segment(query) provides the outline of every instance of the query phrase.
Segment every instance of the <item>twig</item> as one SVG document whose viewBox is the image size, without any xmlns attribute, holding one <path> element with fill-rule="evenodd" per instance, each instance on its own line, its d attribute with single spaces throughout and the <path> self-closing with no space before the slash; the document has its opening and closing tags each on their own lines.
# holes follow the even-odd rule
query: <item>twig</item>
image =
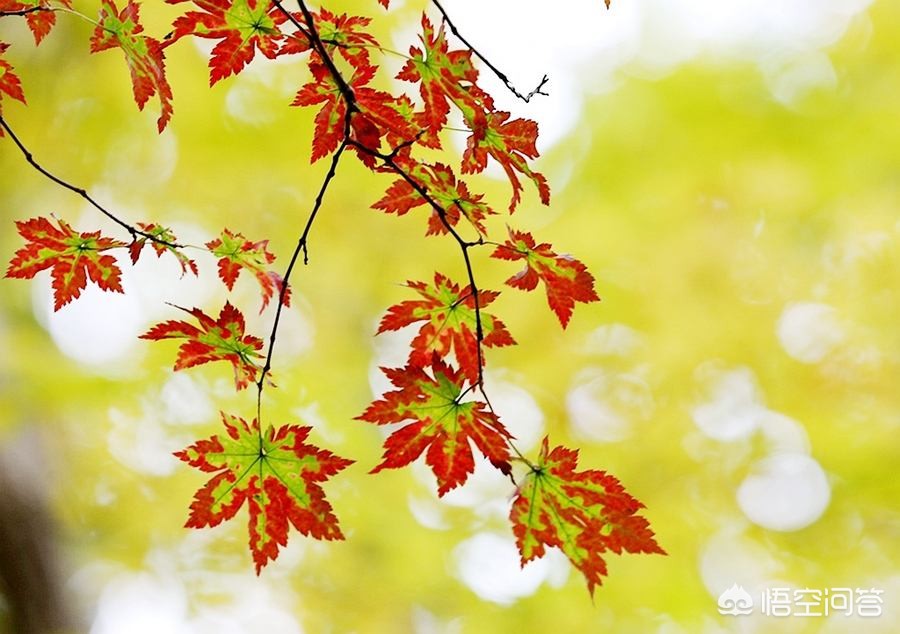
<svg viewBox="0 0 900 634">
<path fill-rule="evenodd" d="M 441 4 L 439 0 L 432 0 L 432 2 L 442 15 L 444 21 L 449 27 L 452 33 L 479 59 L 502 81 L 510 92 L 523 101 L 527 103 L 536 95 L 540 95 L 549 96 L 543 89 L 548 82 L 549 78 L 545 73 L 535 88 L 525 96 L 519 92 L 505 74 L 494 65 L 471 44 L 459 31 Z"/>
<path fill-rule="evenodd" d="M 20 10 L 4 11 L 0 11 L 0 17 L 15 16 L 24 16 L 32 13 L 39 12 L 52 12 L 56 10 L 52 8 L 39 6 L 36 6 L 25 9 Z"/>
<path fill-rule="evenodd" d="M 31 166 L 46 177 L 64 188 L 77 194 L 108 218 L 126 230 L 131 236 L 133 240 L 140 236 L 155 243 L 172 248 L 182 248 L 186 245 L 169 242 L 125 222 L 101 205 L 84 189 L 71 184 L 50 172 L 37 162 L 31 153 L 11 128 L 3 116 L 0 116 L 0 126 L 10 137 Z"/>
<path fill-rule="evenodd" d="M 261 399 L 266 377 L 271 369 L 271 364 L 276 338 L 284 303 L 284 298 L 288 290 L 289 280 L 301 251 L 304 253 L 304 264 L 308 264 L 307 249 L 307 243 L 310 231 L 323 201 L 326 190 L 336 174 L 337 167 L 343 152 L 348 145 L 345 139 L 333 154 L 330 166 L 321 186 L 303 231 L 297 243 L 283 277 L 274 320 L 270 335 L 266 359 L 257 384 L 257 419 L 261 425 Z"/>
</svg>

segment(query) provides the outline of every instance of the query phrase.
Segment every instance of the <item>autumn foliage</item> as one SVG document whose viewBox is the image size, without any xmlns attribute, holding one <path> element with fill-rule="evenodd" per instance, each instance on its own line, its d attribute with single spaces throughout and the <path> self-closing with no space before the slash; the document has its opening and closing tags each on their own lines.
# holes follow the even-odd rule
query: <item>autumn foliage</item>
<svg viewBox="0 0 900 634">
<path fill-rule="evenodd" d="M 386 309 L 377 333 L 417 326 L 404 367 L 382 369 L 394 387 L 363 409 L 357 420 L 394 427 L 384 442 L 384 458 L 370 472 L 404 467 L 422 456 L 436 477 L 438 496 L 464 484 L 482 458 L 513 481 L 510 519 L 523 564 L 558 547 L 584 575 L 591 593 L 606 573 L 605 553 L 662 553 L 645 518 L 637 514 L 642 504 L 627 493 L 617 479 L 601 471 L 576 471 L 577 451 L 544 441 L 537 459 L 526 458 L 490 404 L 484 373 L 487 350 L 518 343 L 491 306 L 500 292 L 477 286 L 475 253 L 512 265 L 506 285 L 527 293 L 542 286 L 548 305 L 565 329 L 577 303 L 598 302 L 594 278 L 583 263 L 517 228 L 494 240 L 483 222 L 497 211 L 461 177 L 481 172 L 492 162 L 500 166 L 512 189 L 506 208 L 512 215 L 530 186 L 542 205 L 551 202 L 548 181 L 536 168 L 538 124 L 495 108 L 493 98 L 479 85 L 481 61 L 526 102 L 542 88 L 524 97 L 465 40 L 453 41 L 458 31 L 439 2 L 433 2 L 438 19 L 422 14 L 418 41 L 411 43 L 397 78 L 410 89 L 396 94 L 374 87 L 385 74 L 379 62 L 383 49 L 368 29 L 373 18 L 340 14 L 299 1 L 293 11 L 278 0 L 166 0 L 182 9 L 168 32 L 154 38 L 143 31 L 139 3 L 100 0 L 89 45 L 90 53 L 119 50 L 129 70 L 135 103 L 141 110 L 154 99 L 160 133 L 173 118 L 173 92 L 166 78 L 166 50 L 194 37 L 214 41 L 208 61 L 210 86 L 238 74 L 256 57 L 304 56 L 307 65 L 290 106 L 316 110 L 310 162 L 329 159 L 328 170 L 297 246 L 282 273 L 272 269 L 275 259 L 266 239 L 252 240 L 227 227 L 214 239 L 194 247 L 216 256 L 218 276 L 229 292 L 240 275 L 251 275 L 259 285 L 262 310 L 272 301 L 276 312 L 268 339 L 247 333 L 243 312 L 228 301 L 215 316 L 197 308 L 172 307 L 181 318 L 158 323 L 141 336 L 148 341 L 178 340 L 175 371 L 224 360 L 231 366 L 237 391 L 256 385 L 256 417 L 251 421 L 223 412 L 224 430 L 177 453 L 177 458 L 212 476 L 191 502 L 187 527 L 215 526 L 248 507 L 249 543 L 257 573 L 286 545 L 290 526 L 318 540 L 344 538 L 321 485 L 353 462 L 307 443 L 310 426 L 264 424 L 259 397 L 270 381 L 272 351 L 282 312 L 290 309 L 291 273 L 301 254 L 306 261 L 308 234 L 345 154 L 386 178 L 385 192 L 372 197 L 374 209 L 399 216 L 420 215 L 426 235 L 456 242 L 467 276 L 456 280 L 437 270 L 407 282 L 399 302 Z M 171 230 L 153 222 L 130 223 L 99 204 L 83 190 L 51 175 L 32 158 L 0 111 L 1 130 L 36 169 L 82 197 L 123 229 L 123 239 L 75 231 L 62 219 L 38 217 L 15 223 L 24 244 L 11 258 L 5 277 L 28 279 L 49 268 L 57 311 L 76 299 L 89 281 L 106 291 L 123 293 L 118 248 L 136 263 L 148 247 L 159 257 L 176 257 L 184 274 L 202 274 Z M 52 29 L 58 14 L 73 14 L 69 0 L 0 0 L 3 19 L 25 19 L 39 45 Z M 25 102 L 24 86 L 14 69 L 8 45 L 0 42 L 0 97 Z M 465 125 L 465 149 L 460 157 L 445 151 L 440 162 L 427 159 L 443 148 L 451 113 Z"/>
</svg>

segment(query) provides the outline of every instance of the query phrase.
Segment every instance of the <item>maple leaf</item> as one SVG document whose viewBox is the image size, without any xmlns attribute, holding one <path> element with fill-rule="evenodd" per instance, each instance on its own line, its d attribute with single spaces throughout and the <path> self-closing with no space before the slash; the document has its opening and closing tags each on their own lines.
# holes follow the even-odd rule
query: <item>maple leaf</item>
<svg viewBox="0 0 900 634">
<path fill-rule="evenodd" d="M 558 445 L 551 452 L 545 436 L 539 459 L 518 487 L 509 516 L 523 565 L 545 554 L 545 547 L 558 547 L 584 576 L 591 594 L 607 572 L 603 553 L 611 551 L 617 554 L 624 552 L 667 554 L 656 542 L 647 520 L 635 513 L 645 506 L 627 493 L 616 478 L 602 471 L 594 470 L 576 471 L 578 452 Z"/>
<path fill-rule="evenodd" d="M 174 369 L 176 371 L 214 361 L 228 361 L 233 365 L 236 390 L 243 389 L 256 380 L 257 374 L 261 369 L 254 359 L 264 358 L 259 352 L 263 346 L 262 340 L 257 337 L 244 334 L 245 322 L 242 313 L 227 301 L 216 320 L 196 308 L 188 309 L 175 306 L 196 318 L 199 323 L 199 327 L 185 321 L 168 320 L 154 326 L 139 338 L 155 341 L 174 338 L 182 338 L 187 340 L 180 346 Z"/>
<path fill-rule="evenodd" d="M 219 259 L 218 264 L 219 277 L 230 291 L 243 268 L 253 273 L 260 286 L 262 295 L 262 311 L 268 304 L 273 295 L 280 295 L 284 281 L 278 273 L 267 270 L 265 266 L 274 262 L 275 256 L 267 250 L 268 240 L 252 242 L 239 233 L 233 233 L 226 228 L 217 239 L 206 243 L 206 247 Z M 290 288 L 284 295 L 284 306 L 290 306 Z"/>
<path fill-rule="evenodd" d="M 172 246 L 151 240 L 145 236 L 135 237 L 129 247 L 129 253 L 133 264 L 136 264 L 145 245 L 150 244 L 159 258 L 167 252 L 175 256 L 182 268 L 182 276 L 190 270 L 196 277 L 199 273 L 196 262 L 188 257 L 176 248 Z M 139 222 L 138 226 L 142 231 L 170 244 L 174 244 L 178 241 L 171 229 L 154 223 L 145 223 Z"/>
<path fill-rule="evenodd" d="M 370 473 L 376 473 L 386 468 L 403 467 L 418 458 L 427 447 L 426 461 L 437 478 L 439 496 L 464 483 L 474 469 L 474 459 L 469 441 L 473 442 L 495 467 L 508 474 L 510 470 L 508 446 L 510 434 L 495 415 L 482 402 L 461 402 L 463 375 L 461 371 L 454 370 L 435 355 L 430 366 L 431 374 L 427 373 L 425 368 L 413 364 L 397 369 L 381 368 L 397 389 L 384 394 L 382 399 L 374 402 L 357 419 L 381 425 L 413 421 L 396 431 L 385 440 L 383 460 Z"/>
<path fill-rule="evenodd" d="M 9 47 L 9 44 L 0 41 L 0 116 L 2 116 L 2 101 L 4 94 L 25 104 L 26 102 L 20 79 L 17 74 L 13 72 L 13 66 L 1 57 Z M 0 137 L 4 137 L 4 131 L 0 128 Z"/>
<path fill-rule="evenodd" d="M 0 13 L 29 11 L 24 17 L 37 45 L 41 43 L 42 39 L 50 32 L 56 21 L 55 13 L 49 0 L 0 0 Z M 59 4 L 67 8 L 72 8 L 71 0 L 56 0 Z"/>
<path fill-rule="evenodd" d="M 270 0 L 165 0 L 169 5 L 190 1 L 202 11 L 189 11 L 174 21 L 172 37 L 167 40 L 166 47 L 185 36 L 193 35 L 198 37 L 221 40 L 213 48 L 209 62 L 211 86 L 220 80 L 239 73 L 255 56 L 257 49 L 267 58 L 273 59 L 278 55 L 279 42 L 284 36 L 278 27 L 287 20 L 287 16 Z"/>
<path fill-rule="evenodd" d="M 456 226 L 461 217 L 465 217 L 481 235 L 485 235 L 486 231 L 483 222 L 486 216 L 496 213 L 483 200 L 483 195 L 473 195 L 462 180 L 458 180 L 450 167 L 439 163 L 431 165 L 410 161 L 411 165 L 404 166 L 405 171 L 444 211 L 444 217 L 451 226 Z M 384 197 L 375 203 L 372 207 L 401 216 L 419 206 L 428 204 L 425 198 L 406 180 L 401 179 L 394 182 L 387 190 Z M 429 218 L 426 235 L 446 234 L 448 231 L 438 212 L 429 206 L 432 212 Z"/>
<path fill-rule="evenodd" d="M 78 298 L 90 279 L 103 290 L 122 293 L 121 272 L 113 256 L 102 252 L 114 248 L 127 246 L 124 242 L 101 236 L 100 232 L 77 233 L 67 222 L 57 219 L 58 228 L 47 218 L 40 217 L 22 221 L 16 221 L 18 233 L 26 240 L 25 246 L 16 251 L 5 274 L 8 278 L 31 279 L 40 271 L 51 268 L 52 287 L 54 291 L 54 310 L 58 310 L 74 299 Z"/>
<path fill-rule="evenodd" d="M 546 179 L 541 173 L 533 171 L 528 165 L 527 158 L 536 158 L 538 154 L 536 143 L 538 127 L 536 122 L 525 119 L 518 119 L 507 121 L 510 116 L 509 112 L 491 112 L 486 115 L 486 123 L 482 126 L 475 122 L 470 126 L 474 132 L 467 138 L 467 147 L 463 154 L 462 173 L 477 173 L 486 169 L 488 156 L 493 157 L 505 171 L 512 186 L 513 192 L 509 210 L 513 212 L 521 198 L 522 186 L 516 174 L 517 171 L 532 180 L 538 189 L 541 202 L 545 205 L 550 205 L 550 190 Z"/>
<path fill-rule="evenodd" d="M 322 7 L 319 12 L 312 14 L 319 38 L 330 55 L 338 53 L 357 69 L 370 66 L 369 47 L 379 47 L 379 43 L 373 36 L 361 29 L 370 24 L 371 18 L 358 16 L 338 15 Z M 278 55 L 302 53 L 312 50 L 308 33 L 299 30 L 287 36 Z M 304 20 L 303 13 L 293 13 L 293 17 L 300 23 Z"/>
<path fill-rule="evenodd" d="M 493 102 L 490 96 L 477 86 L 478 72 L 471 61 L 472 50 L 449 50 L 443 23 L 437 31 L 423 13 L 422 22 L 423 33 L 421 37 L 423 49 L 411 45 L 409 53 L 410 58 L 395 78 L 420 84 L 420 94 L 424 104 L 424 116 L 422 121 L 433 133 L 442 129 L 446 124 L 451 102 L 462 112 L 467 123 L 480 129 L 486 125 L 486 111 L 493 110 Z"/>
<path fill-rule="evenodd" d="M 315 61 L 309 65 L 313 80 L 300 88 L 291 104 L 293 106 L 306 106 L 323 104 L 316 116 L 311 161 L 312 163 L 331 153 L 337 148 L 344 136 L 347 105 L 339 86 L 330 72 L 324 64 Z M 367 70 L 354 72 L 351 83 L 363 83 L 374 77 L 374 69 L 370 67 Z"/>
<path fill-rule="evenodd" d="M 131 77 L 134 99 L 141 111 L 151 96 L 157 95 L 160 101 L 161 113 L 157 121 L 159 133 L 163 131 L 172 115 L 172 92 L 165 75 L 165 63 L 164 54 L 160 42 L 152 37 L 141 35 L 143 27 L 139 22 L 139 5 L 129 0 L 120 13 L 113 0 L 102 0 L 98 24 L 91 37 L 91 52 L 95 53 L 113 48 L 120 48 L 124 53 Z"/>
<path fill-rule="evenodd" d="M 407 300 L 390 307 L 380 323 L 378 334 L 398 329 L 420 321 L 425 322 L 412 342 L 409 363 L 413 365 L 426 366 L 436 353 L 441 357 L 446 357 L 452 349 L 462 372 L 470 383 L 477 382 L 479 375 L 479 365 L 476 315 L 474 298 L 470 285 L 462 289 L 441 273 L 435 272 L 433 288 L 423 282 L 407 282 L 407 286 L 417 292 L 424 299 L 416 300 Z M 479 299 L 484 347 L 496 347 L 514 345 L 515 341 L 499 319 L 483 311 L 500 293 L 487 290 L 479 290 Z"/>
<path fill-rule="evenodd" d="M 355 70 L 347 85 L 353 94 L 354 110 L 351 115 L 350 128 L 351 136 L 370 149 L 377 150 L 384 135 L 403 138 L 415 136 L 411 124 L 404 116 L 404 101 L 396 99 L 388 93 L 365 86 L 374 76 L 376 69 L 370 65 Z M 337 148 L 345 134 L 347 111 L 347 101 L 333 75 L 324 64 L 313 60 L 309 66 L 314 79 L 300 88 L 291 105 L 298 106 L 323 105 L 316 116 L 311 163 L 331 153 Z M 357 152 L 361 159 L 368 167 L 374 167 L 375 158 L 364 152 Z"/>
<path fill-rule="evenodd" d="M 221 412 L 227 433 L 201 440 L 174 455 L 199 470 L 215 474 L 195 495 L 190 507 L 190 514 L 185 526 L 189 528 L 211 527 L 234 517 L 245 502 L 249 511 L 249 543 L 257 575 L 268 562 L 277 559 L 279 548 L 287 545 L 289 525 L 306 535 L 325 540 L 344 539 L 338 522 L 320 484 L 354 462 L 305 442 L 312 428 L 298 425 L 270 426 L 263 433 L 256 418 L 249 424 L 241 418 Z"/>
<path fill-rule="evenodd" d="M 526 260 L 526 268 L 508 279 L 506 283 L 511 286 L 528 291 L 535 289 L 539 281 L 544 282 L 549 306 L 557 316 L 564 329 L 568 324 L 575 302 L 589 303 L 600 300 L 594 289 L 594 279 L 582 262 L 567 255 L 559 255 L 552 251 L 551 245 L 547 243 L 536 244 L 531 234 L 509 229 L 510 239 L 496 247 L 490 256 L 499 259 L 513 261 L 522 259 Z"/>
</svg>

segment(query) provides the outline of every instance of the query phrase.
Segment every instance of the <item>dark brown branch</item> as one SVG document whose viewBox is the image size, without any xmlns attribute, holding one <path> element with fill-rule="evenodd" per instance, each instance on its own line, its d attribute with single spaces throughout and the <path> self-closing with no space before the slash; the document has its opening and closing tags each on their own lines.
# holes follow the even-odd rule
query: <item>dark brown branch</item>
<svg viewBox="0 0 900 634">
<path fill-rule="evenodd" d="M 0 17 L 15 16 L 24 16 L 32 13 L 39 12 L 52 12 L 55 10 L 48 7 L 36 6 L 25 9 L 10 11 L 0 11 Z"/>
<path fill-rule="evenodd" d="M 348 145 L 345 139 L 333 154 L 330 166 L 321 186 L 303 231 L 297 243 L 283 277 L 274 320 L 269 340 L 265 363 L 262 369 L 257 385 L 257 420 L 261 423 L 260 411 L 262 394 L 267 376 L 270 370 L 277 333 L 283 308 L 285 295 L 288 291 L 289 280 L 301 252 L 304 254 L 304 264 L 308 264 L 308 237 L 316 217 L 321 207 L 327 189 L 336 174 L 337 167 L 344 150 Z"/>
<path fill-rule="evenodd" d="M 77 194 L 108 218 L 123 228 L 135 239 L 139 236 L 158 244 L 172 248 L 182 248 L 186 245 L 168 242 L 125 222 L 101 205 L 84 189 L 71 184 L 50 172 L 38 163 L 34 158 L 32 154 L 10 127 L 4 117 L 0 116 L 0 126 L 19 149 L 29 164 L 36 170 L 55 183 Z"/>
<path fill-rule="evenodd" d="M 536 95 L 549 95 L 543 89 L 549 80 L 549 77 L 545 74 L 535 88 L 527 94 L 523 94 L 519 92 L 505 74 L 494 65 L 471 44 L 459 31 L 441 4 L 439 0 L 432 0 L 432 2 L 441 14 L 444 21 L 449 27 L 452 33 L 479 59 L 504 83 L 508 90 L 518 98 L 527 103 Z"/>
<path fill-rule="evenodd" d="M 307 38 L 312 48 L 319 56 L 334 79 L 347 106 L 344 121 L 344 139 L 333 155 L 329 169 L 317 195 L 312 209 L 283 276 L 275 315 L 267 349 L 266 359 L 257 384 L 257 419 L 259 423 L 260 434 L 262 434 L 261 401 L 266 379 L 271 369 L 275 343 L 282 313 L 285 295 L 288 291 L 289 279 L 302 250 L 304 264 L 308 264 L 308 237 L 314 221 L 322 204 L 326 190 L 336 173 L 337 166 L 350 137 L 352 114 L 358 110 L 352 88 L 344 80 L 327 51 L 316 28 L 312 14 L 302 0 L 297 0 L 307 25 L 302 25 L 293 14 L 286 10 L 279 0 L 273 0 L 273 4 L 282 12 L 290 23 Z"/>
</svg>

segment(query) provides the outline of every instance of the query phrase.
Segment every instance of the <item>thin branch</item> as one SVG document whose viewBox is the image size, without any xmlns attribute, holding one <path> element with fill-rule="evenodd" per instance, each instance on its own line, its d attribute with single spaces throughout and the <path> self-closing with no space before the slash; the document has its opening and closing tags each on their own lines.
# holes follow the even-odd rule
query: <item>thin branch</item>
<svg viewBox="0 0 900 634">
<path fill-rule="evenodd" d="M 308 264 L 308 238 L 313 224 L 322 204 L 326 190 L 336 174 L 337 167 L 344 150 L 348 145 L 345 139 L 333 154 L 330 166 L 321 186 L 303 231 L 297 243 L 283 277 L 274 320 L 269 340 L 265 363 L 262 369 L 257 385 L 257 419 L 261 425 L 261 398 L 267 376 L 271 369 L 271 365 L 277 333 L 283 308 L 285 296 L 288 290 L 289 280 L 301 252 L 304 254 L 304 264 Z"/>
<path fill-rule="evenodd" d="M 444 21 L 449 27 L 452 33 L 503 82 L 509 91 L 524 102 L 528 102 L 537 95 L 549 95 L 543 89 L 550 79 L 545 73 L 535 88 L 527 94 L 523 94 L 519 92 L 505 74 L 494 65 L 471 44 L 459 31 L 440 2 L 439 0 L 432 0 L 432 2 L 441 14 Z"/>
<path fill-rule="evenodd" d="M 274 349 L 283 308 L 284 298 L 288 290 L 289 279 L 302 250 L 304 264 L 308 264 L 308 236 L 323 201 L 325 192 L 336 173 L 337 166 L 350 137 L 352 113 L 358 110 L 353 91 L 341 75 L 327 51 L 316 28 L 312 14 L 302 0 L 297 0 L 307 26 L 302 25 L 293 14 L 285 9 L 280 0 L 273 0 L 273 3 L 292 25 L 307 38 L 312 48 L 319 56 L 334 79 L 347 106 L 344 121 L 343 141 L 332 156 L 331 164 L 321 186 L 303 231 L 297 243 L 283 277 L 278 302 L 267 349 L 266 360 L 257 383 L 257 419 L 261 430 L 261 401 L 266 379 L 271 369 Z"/>
<path fill-rule="evenodd" d="M 39 12 L 52 12 L 56 10 L 52 8 L 39 6 L 35 6 L 26 9 L 9 11 L 0 11 L 0 17 L 15 16 L 24 16 L 32 13 Z"/>
<path fill-rule="evenodd" d="M 37 162 L 31 153 L 11 128 L 4 117 L 0 114 L 0 126 L 19 149 L 28 163 L 36 170 L 55 183 L 79 195 L 101 213 L 124 229 L 130 234 L 133 240 L 139 236 L 158 244 L 172 248 L 182 248 L 186 245 L 169 242 L 125 222 L 101 205 L 84 189 L 71 184 L 50 172 Z"/>
</svg>

